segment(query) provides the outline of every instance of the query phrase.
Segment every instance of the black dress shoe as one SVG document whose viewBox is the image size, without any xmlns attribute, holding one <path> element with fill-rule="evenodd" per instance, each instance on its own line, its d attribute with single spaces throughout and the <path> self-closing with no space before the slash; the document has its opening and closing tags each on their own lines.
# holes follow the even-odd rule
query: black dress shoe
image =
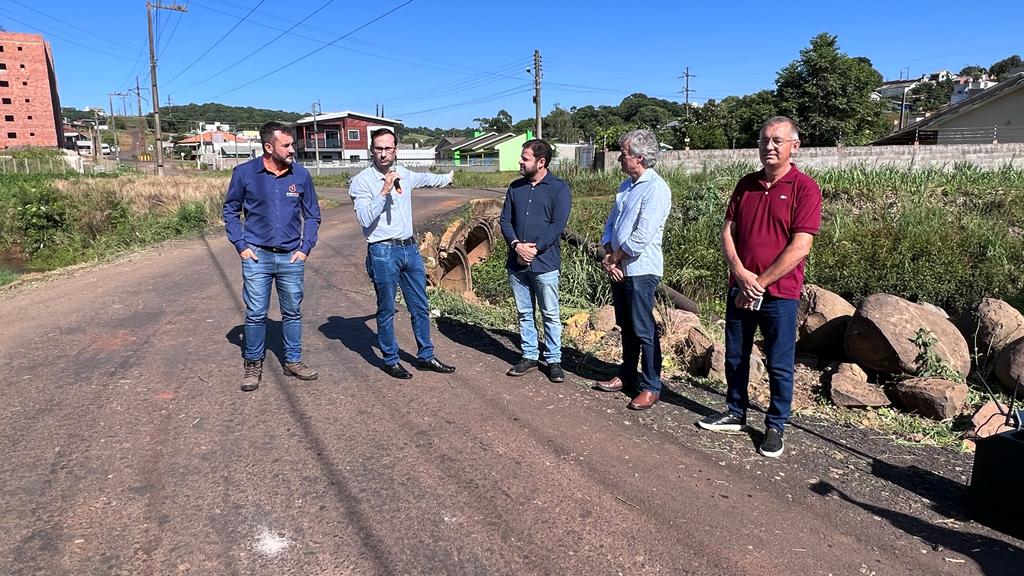
<svg viewBox="0 0 1024 576">
<path fill-rule="evenodd" d="M 416 364 L 416 369 L 423 371 L 433 371 L 446 374 L 451 373 L 455 371 L 455 367 L 447 365 L 441 362 L 435 357 L 434 357 L 426 361 L 419 360 Z"/>
<path fill-rule="evenodd" d="M 398 379 L 410 379 L 414 376 L 404 368 L 399 362 L 393 365 L 384 365 L 384 371 L 391 376 Z"/>
</svg>

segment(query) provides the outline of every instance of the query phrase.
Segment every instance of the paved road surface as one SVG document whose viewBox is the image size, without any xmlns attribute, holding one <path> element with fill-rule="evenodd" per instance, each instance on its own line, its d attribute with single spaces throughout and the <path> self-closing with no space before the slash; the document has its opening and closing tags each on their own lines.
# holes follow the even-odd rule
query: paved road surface
<svg viewBox="0 0 1024 576">
<path fill-rule="evenodd" d="M 645 415 L 626 411 L 624 396 L 595 393 L 578 375 L 557 386 L 536 373 L 514 381 L 502 375 L 515 351 L 495 337 L 447 326 L 434 332 L 439 357 L 459 367 L 452 377 L 418 372 L 412 381 L 393 381 L 379 370 L 373 330 L 374 293 L 364 271 L 365 248 L 349 205 L 325 211 L 321 239 L 307 266 L 304 356 L 322 375 L 311 384 L 282 376 L 278 321 L 273 321 L 264 383 L 256 394 L 239 392 L 241 308 L 238 256 L 221 235 L 154 248 L 129 258 L 0 294 L 0 361 L 6 368 L 0 382 L 0 496 L 0 574 L 324 574 L 698 574 L 715 575 L 818 574 L 1009 574 L 1021 569 L 1019 541 L 975 534 L 969 544 L 952 529 L 944 546 L 916 537 L 923 521 L 905 512 L 877 509 L 838 490 L 790 472 L 787 462 L 759 458 L 746 440 L 723 443 L 692 430 L 695 412 L 664 402 Z M 417 217 L 423 220 L 455 208 L 483 191 L 418 191 Z M 413 343 L 405 312 L 395 322 L 406 351 Z M 808 440 L 792 454 L 828 448 Z"/>
</svg>

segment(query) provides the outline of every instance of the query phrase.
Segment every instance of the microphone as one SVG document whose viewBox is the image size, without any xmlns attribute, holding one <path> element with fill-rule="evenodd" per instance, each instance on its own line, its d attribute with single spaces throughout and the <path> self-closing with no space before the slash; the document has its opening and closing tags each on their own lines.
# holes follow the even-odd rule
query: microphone
<svg viewBox="0 0 1024 576">
<path fill-rule="evenodd" d="M 398 194 L 402 194 L 402 190 L 400 182 L 400 178 L 396 178 L 393 183 L 395 189 Z M 393 173 L 397 173 L 396 167 L 392 166 L 389 171 L 389 172 Z"/>
</svg>

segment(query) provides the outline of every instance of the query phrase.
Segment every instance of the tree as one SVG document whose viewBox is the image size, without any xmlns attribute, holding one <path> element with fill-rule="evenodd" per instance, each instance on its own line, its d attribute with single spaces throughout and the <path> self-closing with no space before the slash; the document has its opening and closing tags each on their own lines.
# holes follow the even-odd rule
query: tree
<svg viewBox="0 0 1024 576">
<path fill-rule="evenodd" d="M 979 65 L 969 65 L 961 69 L 959 73 L 960 77 L 970 77 L 975 80 L 979 79 L 982 75 L 987 73 L 987 70 L 983 67 Z"/>
<path fill-rule="evenodd" d="M 912 110 L 915 112 L 932 112 L 949 104 L 950 99 L 954 89 L 954 82 L 951 78 L 937 82 L 923 82 L 908 91 L 908 99 L 913 102 Z"/>
<path fill-rule="evenodd" d="M 885 123 L 886 103 L 872 99 L 878 73 L 863 59 L 852 58 L 839 51 L 837 36 L 823 33 L 811 39 L 810 47 L 801 50 L 799 59 L 792 62 L 778 73 L 776 84 L 780 110 L 797 122 L 801 130 L 801 140 L 808 146 L 831 146 L 840 142 L 855 145 L 864 144 L 884 134 L 886 130 Z"/>
<path fill-rule="evenodd" d="M 573 114 L 574 123 L 585 139 L 591 142 L 600 143 L 607 134 L 605 130 L 613 126 L 624 125 L 624 120 L 615 113 L 615 108 L 607 106 L 596 107 L 589 105 L 576 109 Z"/>
<path fill-rule="evenodd" d="M 1006 79 L 1010 69 L 1017 68 L 1022 66 L 1022 61 L 1020 55 L 1013 55 L 997 62 L 991 65 L 989 71 L 991 75 L 996 76 L 997 80 L 1002 81 Z"/>
<path fill-rule="evenodd" d="M 670 111 L 655 105 L 646 105 L 639 109 L 633 117 L 632 120 L 637 127 L 653 130 L 657 130 L 670 121 L 672 116 Z"/>
<path fill-rule="evenodd" d="M 489 131 L 493 131 L 501 133 L 506 133 L 511 131 L 513 123 L 511 114 L 502 108 L 494 118 L 475 118 L 474 121 L 478 123 L 481 130 Z"/>
<path fill-rule="evenodd" d="M 561 107 L 556 103 L 553 110 L 543 119 L 543 135 L 548 141 L 555 142 L 572 143 L 578 141 L 577 132 L 573 116 L 569 111 Z"/>
</svg>

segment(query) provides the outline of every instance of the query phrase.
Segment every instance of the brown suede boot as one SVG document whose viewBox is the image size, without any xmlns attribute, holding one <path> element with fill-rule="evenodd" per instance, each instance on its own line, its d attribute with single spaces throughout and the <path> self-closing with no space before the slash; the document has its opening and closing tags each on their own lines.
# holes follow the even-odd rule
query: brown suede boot
<svg viewBox="0 0 1024 576">
<path fill-rule="evenodd" d="M 263 359 L 258 360 L 244 360 L 244 376 L 240 387 L 242 391 L 248 392 L 257 390 L 261 381 L 263 364 Z"/>
<path fill-rule="evenodd" d="M 315 380 L 318 376 L 318 372 L 309 367 L 300 361 L 301 362 L 289 363 L 285 363 L 284 368 L 285 374 L 289 374 L 301 380 Z"/>
</svg>

